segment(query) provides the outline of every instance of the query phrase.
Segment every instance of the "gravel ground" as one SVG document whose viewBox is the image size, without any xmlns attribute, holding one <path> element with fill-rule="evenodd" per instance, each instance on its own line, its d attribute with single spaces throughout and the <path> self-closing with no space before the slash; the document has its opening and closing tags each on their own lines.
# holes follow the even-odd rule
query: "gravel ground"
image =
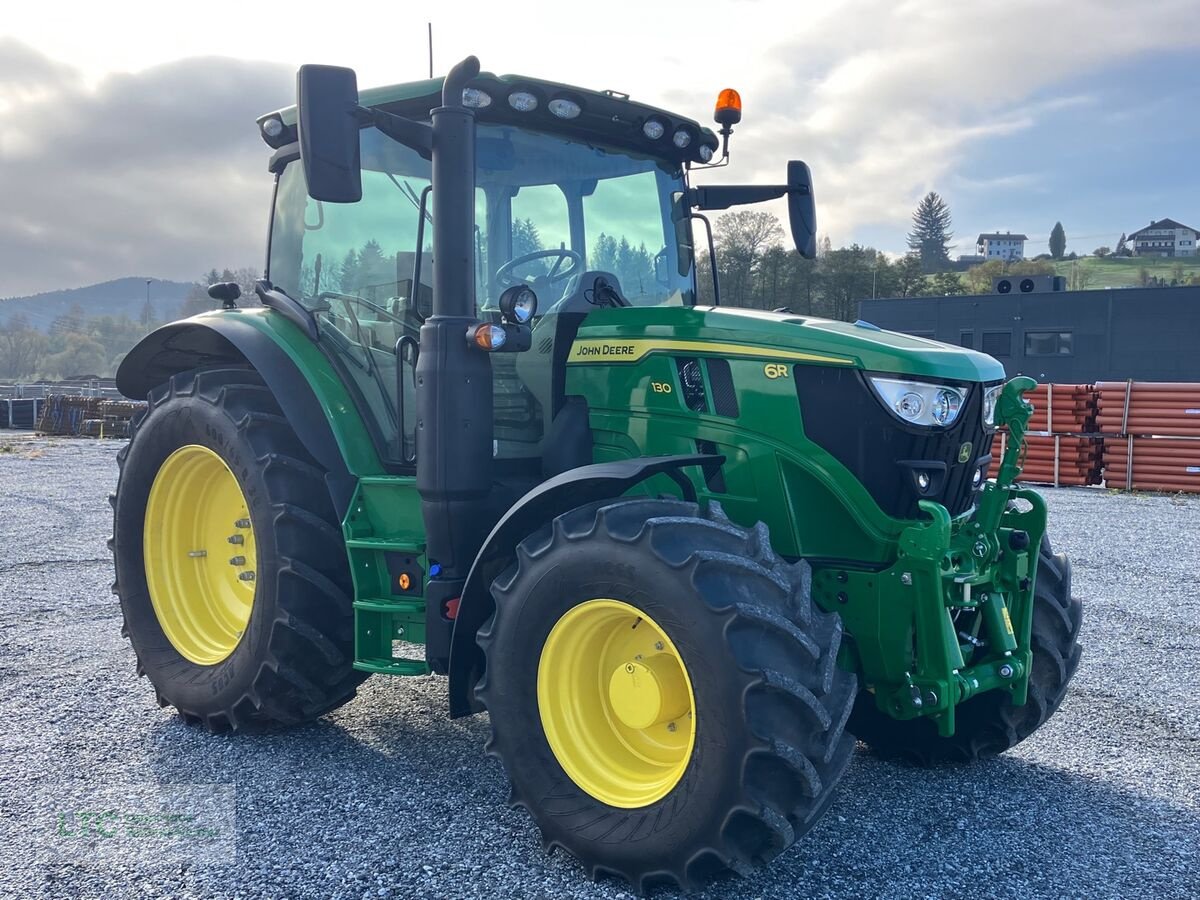
<svg viewBox="0 0 1200 900">
<path fill-rule="evenodd" d="M 133 652 L 122 637 L 105 542 L 111 522 L 105 497 L 115 483 L 115 443 L 25 440 L 0 453 L 0 685 L 0 897 L 624 897 L 621 884 L 588 882 L 572 859 L 544 854 L 530 820 L 507 807 L 504 774 L 482 753 L 487 721 L 446 719 L 446 683 L 439 678 L 369 680 L 355 701 L 315 724 L 273 735 L 210 736 L 156 707 L 149 684 L 135 677 Z M 1074 560 L 1075 592 L 1085 602 L 1084 660 L 1062 710 L 1044 729 L 1003 758 L 966 768 L 925 771 L 883 764 L 859 752 L 829 813 L 809 836 L 756 878 L 720 880 L 700 897 L 825 897 L 1195 897 L 1200 883 L 1200 694 L 1200 577 L 1196 567 L 1200 500 L 1064 489 L 1048 491 L 1054 540 Z M 129 850 L 123 856 L 72 849 L 61 835 L 65 797 L 100 796 L 104 785 L 131 785 L 125 810 L 139 811 L 139 785 L 222 785 L 237 822 L 222 852 L 190 860 Z"/>
</svg>

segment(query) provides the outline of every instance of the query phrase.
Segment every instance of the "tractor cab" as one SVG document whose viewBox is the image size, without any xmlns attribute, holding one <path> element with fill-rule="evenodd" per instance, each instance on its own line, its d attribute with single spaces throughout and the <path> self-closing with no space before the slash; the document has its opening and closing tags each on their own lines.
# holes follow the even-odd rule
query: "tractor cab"
<svg viewBox="0 0 1200 900">
<path fill-rule="evenodd" d="M 552 377 L 555 345 L 572 338 L 558 324 L 604 306 L 692 305 L 696 293 L 689 221 L 679 213 L 686 185 L 679 164 L 628 150 L 596 146 L 553 133 L 528 130 L 504 123 L 478 126 L 472 268 L 477 314 L 483 321 L 500 322 L 499 296 L 514 285 L 527 285 L 536 295 L 537 310 L 531 324 L 536 338 L 528 354 L 498 353 L 493 356 L 497 459 L 539 457 L 544 428 L 554 412 Z M 397 379 L 397 343 L 405 338 L 419 346 L 420 327 L 432 311 L 432 235 L 429 206 L 430 162 L 373 128 L 362 132 L 362 199 L 354 205 L 327 203 L 310 197 L 299 159 L 281 165 L 274 204 L 269 272 L 273 284 L 319 316 L 321 338 L 345 361 L 386 445 L 397 463 L 414 444 L 414 380 Z M 401 380 L 409 394 L 402 405 L 395 396 Z"/>
<path fill-rule="evenodd" d="M 580 460 L 542 461 L 547 432 L 566 403 L 563 366 L 579 325 L 590 311 L 603 308 L 694 305 L 697 292 L 689 166 L 709 164 L 720 147 L 717 135 L 692 120 L 635 102 L 614 91 L 597 92 L 521 76 L 480 74 L 463 91 L 462 100 L 476 118 L 470 252 L 475 314 L 483 323 L 501 324 L 500 296 L 516 286 L 529 287 L 537 301 L 526 352 L 493 354 L 493 459 L 509 472 L 539 479 Z M 301 303 L 318 321 L 319 340 L 343 363 L 382 451 L 397 466 L 415 466 L 416 397 L 412 370 L 420 348 L 420 328 L 433 311 L 432 165 L 428 154 L 365 120 L 358 136 L 359 199 L 352 203 L 327 202 L 310 189 L 301 157 L 296 106 L 260 118 L 263 139 L 277 150 L 271 164 L 276 180 L 267 275 L 276 290 Z M 441 79 L 362 92 L 359 102 L 374 115 L 425 121 L 440 99 Z M 306 66 L 320 78 L 328 68 Z"/>
</svg>

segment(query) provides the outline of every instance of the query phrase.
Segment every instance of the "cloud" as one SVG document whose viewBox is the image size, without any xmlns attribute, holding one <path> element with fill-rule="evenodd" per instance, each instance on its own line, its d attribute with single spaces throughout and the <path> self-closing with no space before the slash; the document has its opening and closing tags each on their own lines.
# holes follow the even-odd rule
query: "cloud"
<svg viewBox="0 0 1200 900">
<path fill-rule="evenodd" d="M 1027 134 L 1036 141 L 1035 127 L 1050 125 L 1060 111 L 1102 103 L 1102 99 L 1077 93 L 1056 97 L 1055 87 L 1130 59 L 1200 46 L 1194 0 L 1161 0 L 1144 16 L 1122 1 L 1066 0 L 1051 5 L 1035 0 L 1010 0 L 1002 5 L 922 0 L 857 0 L 827 7 L 823 14 L 763 53 L 762 69 L 771 76 L 758 82 L 753 117 L 748 106 L 746 131 L 733 145 L 754 143 L 752 155 L 743 145 L 742 165 L 750 161 L 755 177 L 777 179 L 783 157 L 804 157 L 814 170 L 821 226 L 838 243 L 871 226 L 889 226 L 900 240 L 918 198 L 932 188 L 948 194 L 953 209 L 955 176 L 972 174 L 971 152 L 989 141 Z M 1032 182 L 1041 173 L 1025 173 Z"/>
<path fill-rule="evenodd" d="M 815 7 L 784 0 L 731 4 L 728 17 L 679 17 L 637 0 L 613 0 L 610 16 L 586 18 L 595 53 L 581 53 L 568 15 L 499 20 L 489 28 L 449 29 L 437 43 L 438 63 L 475 51 L 490 69 L 527 71 L 547 78 L 630 91 L 635 98 L 705 118 L 718 88 L 732 83 L 746 98 L 746 116 L 731 144 L 734 166 L 700 176 L 698 181 L 779 181 L 787 158 L 804 158 L 813 167 L 821 228 L 838 244 L 872 236 L 886 250 L 901 250 L 911 211 L 925 190 L 940 190 L 956 210 L 983 208 L 955 223 L 959 235 L 995 225 L 992 208 L 1001 193 L 1011 208 L 1036 191 L 1061 189 L 1063 163 L 1031 154 L 1007 171 L 1003 160 L 980 167 L 979 154 L 996 145 L 1042 146 L 1060 118 L 1089 116 L 1111 145 L 1132 132 L 1122 108 L 1087 83 L 1132 62 L 1153 83 L 1157 56 L 1200 47 L 1194 0 L 1161 0 L 1141 11 L 1124 0 L 1012 0 L 996 5 L 949 0 L 826 0 Z M 171 43 L 147 25 L 87 45 L 104 59 L 83 73 L 10 38 L 0 38 L 0 296 L 71 286 L 129 274 L 188 279 L 211 267 L 261 265 L 270 190 L 267 153 L 254 128 L 253 117 L 292 99 L 294 63 L 192 57 L 128 74 L 97 74 L 124 65 L 140 45 L 159 55 L 191 52 L 202 43 L 197 29 Z M 424 18 L 406 28 L 362 31 L 348 15 L 326 31 L 284 22 L 267 53 L 357 65 L 364 85 L 416 77 L 422 70 Z M 690 52 L 626 52 L 633 22 L 640 35 L 670 34 L 666 47 L 688 47 Z M 1181 143 L 1197 132 L 1169 103 L 1159 117 Z M 1139 152 L 1152 152 L 1166 137 L 1145 127 L 1137 136 Z M 82 58 L 47 31 L 38 41 L 65 58 Z M 397 58 L 396 41 L 402 31 L 415 57 Z M 1109 179 L 1102 190 L 1113 205 L 1119 201 Z M 481 6 L 452 13 L 471 22 Z"/>
<path fill-rule="evenodd" d="M 294 90 L 291 66 L 218 58 L 192 58 L 130 74 L 113 74 L 89 88 L 79 73 L 11 39 L 0 43 L 0 107 L 6 123 L 0 134 L 0 189 L 5 215 L 0 218 L 0 296 L 9 296 L 139 274 L 168 278 L 195 278 L 206 269 L 261 264 L 271 183 L 266 167 L 269 150 L 259 138 L 253 118 L 288 101 Z"/>
</svg>

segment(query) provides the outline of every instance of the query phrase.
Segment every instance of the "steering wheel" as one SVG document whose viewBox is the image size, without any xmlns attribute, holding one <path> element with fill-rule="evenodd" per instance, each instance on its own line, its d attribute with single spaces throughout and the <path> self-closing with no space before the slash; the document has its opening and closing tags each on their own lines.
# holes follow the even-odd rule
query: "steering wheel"
<svg viewBox="0 0 1200 900">
<path fill-rule="evenodd" d="M 518 284 L 528 285 L 537 293 L 544 293 L 549 286 L 567 280 L 582 269 L 582 255 L 566 248 L 553 248 L 527 253 L 515 258 L 500 266 L 495 275 L 495 279 L 500 286 L 506 287 Z M 512 274 L 515 268 L 528 262 L 551 258 L 556 259 L 549 272 L 523 277 Z M 565 260 L 570 262 L 569 268 L 561 268 Z"/>
</svg>

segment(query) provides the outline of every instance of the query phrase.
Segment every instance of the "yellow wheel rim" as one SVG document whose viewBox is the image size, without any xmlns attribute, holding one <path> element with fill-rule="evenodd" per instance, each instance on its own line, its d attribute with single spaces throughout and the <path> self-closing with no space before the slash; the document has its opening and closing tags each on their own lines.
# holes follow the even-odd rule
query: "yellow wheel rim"
<svg viewBox="0 0 1200 900">
<path fill-rule="evenodd" d="M 147 586 L 157 619 L 167 639 L 183 657 L 199 665 L 214 665 L 230 656 L 247 628 L 254 600 L 258 560 L 248 504 L 234 475 L 220 455 L 201 445 L 186 445 L 173 452 L 162 464 L 151 487 L 145 515 L 144 558 Z"/>
<path fill-rule="evenodd" d="M 682 778 L 694 749 L 696 726 L 694 694 L 684 661 L 665 631 L 643 612 L 630 604 L 610 599 L 591 599 L 572 608 L 557 621 L 546 640 L 539 659 L 537 686 L 539 712 L 543 729 L 556 759 L 575 784 L 599 801 L 618 808 L 640 808 L 664 798 Z"/>
</svg>

